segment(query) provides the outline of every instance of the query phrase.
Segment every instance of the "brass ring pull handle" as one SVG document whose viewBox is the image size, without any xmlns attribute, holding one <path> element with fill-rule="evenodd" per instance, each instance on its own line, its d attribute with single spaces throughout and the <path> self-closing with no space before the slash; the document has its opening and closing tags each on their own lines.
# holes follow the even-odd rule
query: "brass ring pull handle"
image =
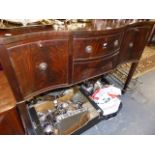
<svg viewBox="0 0 155 155">
<path fill-rule="evenodd" d="M 130 42 L 129 45 L 130 48 L 132 48 L 134 44 L 132 43 L 134 42 Z"/>
<path fill-rule="evenodd" d="M 87 47 L 86 45 L 85 51 L 88 53 L 92 53 L 92 48 L 93 50 L 92 46 L 88 45 Z"/>
<path fill-rule="evenodd" d="M 117 47 L 119 43 L 119 41 L 117 40 L 114 41 L 114 46 Z"/>
<path fill-rule="evenodd" d="M 46 62 L 43 62 L 39 64 L 39 68 L 41 71 L 45 71 L 47 69 L 48 65 Z"/>
</svg>

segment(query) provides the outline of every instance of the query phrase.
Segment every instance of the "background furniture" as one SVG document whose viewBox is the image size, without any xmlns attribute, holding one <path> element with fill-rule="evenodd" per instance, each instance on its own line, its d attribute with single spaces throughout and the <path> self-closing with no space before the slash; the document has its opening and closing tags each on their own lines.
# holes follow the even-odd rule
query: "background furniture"
<svg viewBox="0 0 155 155">
<path fill-rule="evenodd" d="M 0 71 L 0 134 L 6 135 L 13 134 L 24 134 L 24 132 L 19 115 L 16 108 L 16 102 L 13 95 L 7 80 L 5 76 L 3 71 Z"/>
</svg>

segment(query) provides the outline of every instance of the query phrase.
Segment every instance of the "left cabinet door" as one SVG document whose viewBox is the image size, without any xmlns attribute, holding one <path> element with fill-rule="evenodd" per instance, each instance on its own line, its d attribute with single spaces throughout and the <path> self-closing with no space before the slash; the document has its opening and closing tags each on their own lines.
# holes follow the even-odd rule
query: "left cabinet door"
<svg viewBox="0 0 155 155">
<path fill-rule="evenodd" d="M 35 96 L 38 92 L 43 92 L 46 90 L 59 87 L 65 85 L 67 85 L 68 81 L 68 40 L 66 39 L 50 39 L 48 40 L 43 40 L 24 43 L 14 46 L 7 48 L 11 62 L 12 65 L 16 75 L 20 88 L 20 90 L 23 96 L 28 96 L 34 93 Z"/>
<path fill-rule="evenodd" d="M 19 117 L 17 112 L 15 108 L 13 108 L 9 110 L 0 114 L 0 135 L 20 135 L 24 134 L 24 131 Z"/>
</svg>

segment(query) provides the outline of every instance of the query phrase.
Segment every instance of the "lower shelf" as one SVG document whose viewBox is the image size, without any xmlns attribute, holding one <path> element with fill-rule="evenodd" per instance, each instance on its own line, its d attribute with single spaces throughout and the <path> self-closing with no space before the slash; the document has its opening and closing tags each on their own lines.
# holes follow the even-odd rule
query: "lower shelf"
<svg viewBox="0 0 155 155">
<path fill-rule="evenodd" d="M 72 87 L 64 89 L 60 89 L 53 91 L 47 92 L 36 97 L 19 105 L 19 109 L 23 122 L 27 134 L 44 135 L 60 135 L 79 134 L 91 127 L 100 121 L 103 120 L 107 119 L 116 115 L 117 113 L 107 117 L 103 117 L 103 112 L 100 108 L 91 98 L 89 94 L 89 92 L 85 91 L 83 86 L 84 82 L 82 84 Z M 102 82 L 108 84 L 106 83 L 110 84 L 106 80 L 102 78 Z"/>
</svg>

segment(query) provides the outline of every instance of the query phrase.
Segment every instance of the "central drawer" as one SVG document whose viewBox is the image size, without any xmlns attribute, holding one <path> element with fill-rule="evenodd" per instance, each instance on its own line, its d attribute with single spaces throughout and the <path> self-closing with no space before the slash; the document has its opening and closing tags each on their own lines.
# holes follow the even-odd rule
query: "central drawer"
<svg viewBox="0 0 155 155">
<path fill-rule="evenodd" d="M 105 59 L 92 60 L 88 61 L 76 61 L 74 62 L 73 73 L 73 83 L 76 82 L 74 83 L 89 79 L 93 77 L 97 77 L 96 76 L 104 74 L 106 72 L 111 70 L 115 68 L 117 64 L 118 54 L 118 52 L 109 57 Z"/>
<path fill-rule="evenodd" d="M 94 37 L 84 38 L 74 38 L 73 41 L 73 50 L 74 60 L 79 60 L 92 59 L 101 58 L 105 56 L 109 55 L 116 52 L 118 49 L 119 51 L 120 46 L 122 33 L 116 33 L 118 34 L 106 35 Z"/>
</svg>

